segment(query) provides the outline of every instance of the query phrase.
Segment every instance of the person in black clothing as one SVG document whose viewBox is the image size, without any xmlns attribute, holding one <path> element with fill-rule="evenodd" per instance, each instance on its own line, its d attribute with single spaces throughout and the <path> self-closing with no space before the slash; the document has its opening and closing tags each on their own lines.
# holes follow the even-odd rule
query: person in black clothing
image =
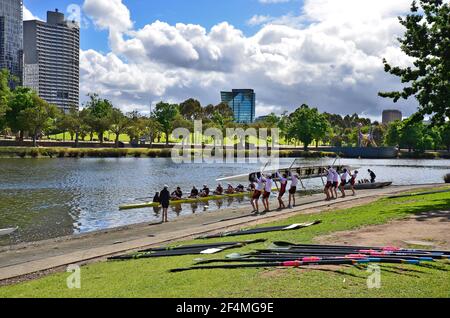
<svg viewBox="0 0 450 318">
<path fill-rule="evenodd" d="M 153 199 L 153 203 L 161 203 L 160 199 L 160 195 L 159 192 L 156 192 L 156 193 Z"/>
<path fill-rule="evenodd" d="M 176 187 L 178 188 L 172 193 L 171 198 L 173 200 L 181 200 L 183 195 L 183 194 L 180 187 Z"/>
<path fill-rule="evenodd" d="M 168 186 L 164 186 L 164 189 L 161 191 L 160 196 L 160 202 L 162 206 L 163 210 L 162 217 L 162 222 L 168 222 L 168 210 L 170 203 L 170 193 L 168 189 Z"/>
<path fill-rule="evenodd" d="M 194 199 L 198 197 L 199 196 L 199 192 L 197 188 L 194 186 L 191 191 L 190 197 L 188 198 L 194 198 Z"/>
<path fill-rule="evenodd" d="M 369 182 L 374 183 L 376 182 L 376 177 L 377 177 L 375 173 L 369 169 L 368 171 L 370 175 L 371 181 Z"/>
</svg>

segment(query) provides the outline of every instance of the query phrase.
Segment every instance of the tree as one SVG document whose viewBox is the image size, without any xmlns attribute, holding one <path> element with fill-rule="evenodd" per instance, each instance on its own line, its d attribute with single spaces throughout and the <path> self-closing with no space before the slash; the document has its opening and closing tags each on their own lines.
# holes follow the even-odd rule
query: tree
<svg viewBox="0 0 450 318">
<path fill-rule="evenodd" d="M 402 91 L 384 92 L 379 93 L 380 97 L 390 98 L 397 103 L 401 98 L 407 99 L 413 96 L 419 101 L 419 111 L 412 119 L 412 123 L 422 121 L 425 115 L 431 115 L 433 124 L 443 124 L 446 117 L 450 118 L 450 109 L 449 105 L 450 95 L 450 4 L 441 0 L 420 0 L 418 6 L 416 1 L 412 2 L 411 13 L 405 18 L 399 18 L 401 24 L 406 28 L 406 33 L 400 40 L 402 51 L 414 59 L 413 67 L 392 67 L 384 58 L 383 62 L 386 72 L 401 78 L 402 83 L 409 83 Z"/>
<path fill-rule="evenodd" d="M 174 127 L 173 122 L 178 112 L 178 105 L 161 102 L 156 105 L 154 113 L 155 117 L 161 126 L 162 130 L 165 134 L 166 138 L 166 145 L 170 144 L 169 143 L 169 138 L 170 134 Z"/>
<path fill-rule="evenodd" d="M 111 133 L 112 131 L 115 135 L 115 148 L 118 148 L 120 135 L 126 131 L 126 130 L 131 124 L 130 120 L 123 114 L 121 110 L 117 108 L 113 108 L 110 115 Z"/>
<path fill-rule="evenodd" d="M 319 144 L 320 141 L 324 139 L 327 133 L 329 128 L 329 124 L 326 118 L 323 114 L 317 114 L 317 120 L 313 123 L 312 128 L 312 136 L 316 143 L 316 148 L 318 148 Z"/>
<path fill-rule="evenodd" d="M 15 133 L 20 133 L 20 140 L 23 140 L 25 129 L 26 131 L 26 123 L 22 120 L 20 120 L 19 115 L 23 110 L 33 107 L 36 100 L 37 94 L 29 88 L 21 87 L 17 87 L 14 91 L 10 100 L 9 104 L 9 108 L 6 112 L 6 123 L 9 128 Z"/>
<path fill-rule="evenodd" d="M 33 142 L 33 147 L 37 147 L 37 140 L 40 135 L 47 132 L 55 126 L 55 120 L 59 113 L 60 112 L 56 106 L 49 104 L 34 94 L 33 97 L 33 107 L 26 108 L 20 111 L 18 115 L 18 120 L 24 124 L 23 128 L 28 131 L 32 134 Z"/>
<path fill-rule="evenodd" d="M 113 108 L 112 104 L 109 100 L 100 98 L 97 94 L 88 94 L 90 100 L 87 102 L 86 107 L 89 111 L 89 115 L 86 119 L 89 125 L 93 131 L 97 133 L 101 144 L 103 144 L 104 138 L 104 132 L 110 129 L 111 123 L 111 116 Z"/>
<path fill-rule="evenodd" d="M 401 128 L 400 139 L 400 146 L 406 148 L 410 151 L 415 150 L 421 148 L 423 141 L 423 125 L 420 121 L 419 123 L 413 123 L 415 124 L 407 123 L 403 123 L 403 127 Z"/>
<path fill-rule="evenodd" d="M 385 137 L 385 144 L 389 146 L 399 146 L 400 144 L 400 137 L 402 124 L 401 121 L 397 121 L 390 123 L 387 128 L 387 131 Z"/>
<path fill-rule="evenodd" d="M 446 147 L 447 151 L 449 151 L 450 153 L 450 122 L 446 122 L 441 128 L 441 134 L 442 144 Z"/>
<path fill-rule="evenodd" d="M 181 115 L 184 119 L 192 121 L 193 120 L 197 120 L 202 119 L 203 115 L 203 109 L 199 101 L 191 98 L 183 102 L 179 105 L 179 110 Z"/>
<path fill-rule="evenodd" d="M 314 139 L 314 135 L 318 132 L 318 127 L 317 123 L 323 120 L 326 121 L 325 116 L 320 115 L 317 108 L 311 108 L 307 105 L 304 104 L 289 116 L 289 120 L 287 129 L 288 131 L 288 135 L 290 138 L 294 138 L 301 141 L 304 146 L 304 150 L 307 151 L 309 146 Z"/>
<path fill-rule="evenodd" d="M 8 83 L 10 76 L 9 71 L 5 69 L 4 69 L 0 71 L 0 131 L 2 131 L 5 127 L 6 129 L 6 120 L 5 116 L 8 109 L 9 111 L 9 104 L 11 97 L 11 91 L 9 86 Z"/>
</svg>

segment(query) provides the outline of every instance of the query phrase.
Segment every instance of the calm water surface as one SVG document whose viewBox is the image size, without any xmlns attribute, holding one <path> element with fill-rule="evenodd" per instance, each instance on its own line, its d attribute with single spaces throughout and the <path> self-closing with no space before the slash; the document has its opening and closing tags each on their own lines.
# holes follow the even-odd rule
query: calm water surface
<svg viewBox="0 0 450 318">
<path fill-rule="evenodd" d="M 171 186 L 180 185 L 187 194 L 194 184 L 199 187 L 206 183 L 212 188 L 216 185 L 217 178 L 258 170 L 261 166 L 254 164 L 215 164 L 211 165 L 189 164 L 177 165 L 169 159 L 29 159 L 0 159 L 0 228 L 19 226 L 20 230 L 12 239 L 12 243 L 39 240 L 145 222 L 152 222 L 160 219 L 159 211 L 150 208 L 123 212 L 117 208 L 121 204 L 135 202 L 135 198 L 150 196 L 167 184 Z M 397 185 L 432 183 L 442 182 L 444 174 L 450 172 L 450 160 L 346 160 L 340 163 L 361 167 L 362 177 L 367 177 L 366 170 L 371 167 L 376 173 L 379 181 L 388 180 Z M 236 206 L 244 203 L 242 201 L 228 200 L 217 202 L 210 202 L 208 207 L 203 203 L 172 208 L 170 215 L 171 219 L 194 213 L 214 213 L 217 209 Z M 334 159 L 312 160 L 304 159 L 302 164 L 332 164 Z M 311 188 L 321 187 L 321 179 L 307 181 L 306 185 Z M 0 245 L 9 244 L 8 238 L 2 238 Z M 289 165 L 293 160 L 287 159 L 284 164 Z"/>
</svg>

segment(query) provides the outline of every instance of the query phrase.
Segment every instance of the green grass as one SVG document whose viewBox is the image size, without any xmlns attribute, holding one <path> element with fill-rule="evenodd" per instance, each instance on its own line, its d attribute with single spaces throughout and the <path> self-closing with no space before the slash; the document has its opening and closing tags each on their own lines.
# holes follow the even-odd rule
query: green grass
<svg viewBox="0 0 450 318">
<path fill-rule="evenodd" d="M 317 270 L 299 269 L 251 269 L 194 271 L 172 274 L 167 272 L 168 269 L 191 266 L 196 256 L 184 256 L 180 257 L 152 259 L 121 262 L 104 262 L 82 267 L 81 274 L 81 290 L 69 290 L 66 286 L 67 273 L 59 273 L 38 280 L 0 288 L 0 297 L 234 297 L 238 298 L 255 297 L 450 297 L 450 264 L 444 261 L 420 266 L 402 265 L 382 265 L 382 287 L 378 289 L 368 289 L 366 284 L 369 274 L 366 267 L 344 267 Z M 320 219 L 324 222 L 319 225 L 297 231 L 277 232 L 235 238 L 221 239 L 228 241 L 247 239 L 265 238 L 271 241 L 281 240 L 285 241 L 311 243 L 317 236 L 330 234 L 339 231 L 360 229 L 365 226 L 384 224 L 395 219 L 401 219 L 421 212 L 448 209 L 450 205 L 450 192 L 414 198 L 396 199 L 383 199 L 367 205 L 344 210 L 338 210 L 312 215 L 299 215 L 283 221 L 264 225 L 264 226 L 296 223 Z M 266 245 L 260 244 L 234 251 L 243 252 Z M 232 252 L 228 251 L 208 258 L 222 257 Z"/>
</svg>

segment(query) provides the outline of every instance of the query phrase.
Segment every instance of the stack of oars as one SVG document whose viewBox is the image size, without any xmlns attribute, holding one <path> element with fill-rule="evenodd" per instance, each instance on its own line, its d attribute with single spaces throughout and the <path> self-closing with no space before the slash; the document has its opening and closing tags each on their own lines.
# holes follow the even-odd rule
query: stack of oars
<svg viewBox="0 0 450 318">
<path fill-rule="evenodd" d="M 375 263 L 408 264 L 418 265 L 423 262 L 433 262 L 440 259 L 450 259 L 450 251 L 434 251 L 414 249 L 405 249 L 394 247 L 378 247 L 356 246 L 294 244 L 286 242 L 274 242 L 272 248 L 266 249 L 262 249 L 246 254 L 231 254 L 225 259 L 217 259 L 203 260 L 196 263 L 194 267 L 174 269 L 170 272 L 179 272 L 188 270 L 209 269 L 261 268 L 272 267 L 295 267 L 319 265 L 353 265 Z M 216 263 L 221 265 L 207 265 Z"/>
</svg>

